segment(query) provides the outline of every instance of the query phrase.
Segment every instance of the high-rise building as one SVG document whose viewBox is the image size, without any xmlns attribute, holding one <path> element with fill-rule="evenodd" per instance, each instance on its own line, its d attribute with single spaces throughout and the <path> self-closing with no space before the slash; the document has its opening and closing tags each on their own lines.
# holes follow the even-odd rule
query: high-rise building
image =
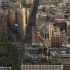
<svg viewBox="0 0 70 70">
<path fill-rule="evenodd" d="M 33 0 L 26 0 L 26 4 L 32 4 L 33 2 Z"/>
<path fill-rule="evenodd" d="M 8 10 L 9 4 L 9 0 L 0 0 L 0 24 L 1 22 L 0 27 L 0 32 L 6 31 L 7 27 L 6 29 L 7 21 Z"/>
<path fill-rule="evenodd" d="M 8 8 L 9 4 L 9 0 L 0 0 L 0 7 L 3 8 Z"/>
<path fill-rule="evenodd" d="M 63 0 L 64 3 L 70 2 L 70 0 Z"/>
<path fill-rule="evenodd" d="M 65 23 L 61 23 L 60 25 L 59 23 L 57 24 L 57 23 L 54 24 L 54 23 L 51 23 L 49 24 L 49 29 L 48 29 L 49 31 L 48 32 L 49 32 L 49 41 L 50 41 L 50 47 L 62 47 L 62 46 L 65 43 L 65 36 L 66 36 L 66 32 L 65 32 L 65 29 L 63 28 L 64 26 L 63 24 L 65 24 Z M 59 24 L 59 25 L 58 25 Z"/>
<path fill-rule="evenodd" d="M 48 2 L 52 4 L 59 3 L 66 3 L 70 2 L 70 0 L 48 0 Z"/>
<path fill-rule="evenodd" d="M 63 0 L 48 0 L 48 3 L 51 4 L 57 5 L 59 3 L 63 3 Z"/>
</svg>

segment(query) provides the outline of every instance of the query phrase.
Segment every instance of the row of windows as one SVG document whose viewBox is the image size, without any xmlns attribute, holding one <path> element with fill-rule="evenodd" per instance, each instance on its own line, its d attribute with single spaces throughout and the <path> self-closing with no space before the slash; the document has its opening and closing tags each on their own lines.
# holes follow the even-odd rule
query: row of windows
<svg viewBox="0 0 70 70">
<path fill-rule="evenodd" d="M 49 2 L 59 2 L 57 3 L 64 1 L 62 0 L 49 0 Z"/>
</svg>

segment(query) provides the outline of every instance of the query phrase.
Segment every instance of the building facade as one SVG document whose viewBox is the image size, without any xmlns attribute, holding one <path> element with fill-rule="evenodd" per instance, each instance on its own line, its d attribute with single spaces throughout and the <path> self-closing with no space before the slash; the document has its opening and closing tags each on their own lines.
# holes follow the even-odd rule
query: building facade
<svg viewBox="0 0 70 70">
<path fill-rule="evenodd" d="M 59 30 L 60 29 L 60 27 L 54 26 L 54 24 L 52 23 L 49 24 L 48 32 L 49 32 L 49 41 L 50 41 L 50 47 L 62 47 L 63 44 L 65 43 L 65 36 L 66 36 L 66 32 L 65 31 L 61 31 Z M 60 25 L 60 26 L 62 26 Z M 61 28 L 62 28 L 62 27 Z"/>
<path fill-rule="evenodd" d="M 9 0 L 0 0 L 0 24 L 1 22 L 0 27 L 0 32 L 6 32 L 7 28 L 6 29 L 7 25 L 7 20 L 8 10 L 9 4 Z"/>
</svg>

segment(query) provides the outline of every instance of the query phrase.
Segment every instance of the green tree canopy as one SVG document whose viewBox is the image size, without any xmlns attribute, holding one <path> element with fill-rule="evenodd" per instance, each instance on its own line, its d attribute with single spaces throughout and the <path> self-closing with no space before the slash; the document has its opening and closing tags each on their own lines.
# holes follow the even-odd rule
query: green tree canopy
<svg viewBox="0 0 70 70">
<path fill-rule="evenodd" d="M 12 68 L 16 68 L 11 70 L 18 70 L 17 68 L 19 67 L 16 67 L 16 66 L 18 66 L 18 52 L 17 52 L 17 49 L 15 45 L 12 45 L 12 43 L 10 41 L 7 40 L 7 36 L 5 34 L 0 34 L 0 65 L 4 65 L 5 66 L 5 65 L 11 65 L 12 66 Z M 15 66 L 15 67 L 14 67 Z"/>
</svg>

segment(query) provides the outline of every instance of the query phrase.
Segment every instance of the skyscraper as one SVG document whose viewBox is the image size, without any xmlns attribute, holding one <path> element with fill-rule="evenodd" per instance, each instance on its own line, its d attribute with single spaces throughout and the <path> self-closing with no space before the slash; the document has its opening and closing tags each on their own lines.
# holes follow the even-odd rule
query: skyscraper
<svg viewBox="0 0 70 70">
<path fill-rule="evenodd" d="M 49 35 L 50 47 L 62 47 L 62 46 L 65 42 L 65 38 L 66 34 L 65 30 L 67 30 L 63 27 L 66 26 L 66 23 L 62 22 L 64 23 L 50 23 L 49 26 L 49 30 L 48 28 L 49 32 Z"/>
<path fill-rule="evenodd" d="M 1 22 L 0 26 L 0 30 L 1 32 L 5 31 L 6 33 L 7 27 L 6 29 L 7 25 L 7 20 L 8 10 L 9 4 L 9 0 L 0 0 L 0 24 Z"/>
<path fill-rule="evenodd" d="M 57 5 L 59 3 L 63 3 L 63 0 L 48 0 L 48 3 L 51 4 Z"/>
<path fill-rule="evenodd" d="M 33 0 L 26 0 L 26 4 L 32 4 L 33 2 Z"/>
</svg>

